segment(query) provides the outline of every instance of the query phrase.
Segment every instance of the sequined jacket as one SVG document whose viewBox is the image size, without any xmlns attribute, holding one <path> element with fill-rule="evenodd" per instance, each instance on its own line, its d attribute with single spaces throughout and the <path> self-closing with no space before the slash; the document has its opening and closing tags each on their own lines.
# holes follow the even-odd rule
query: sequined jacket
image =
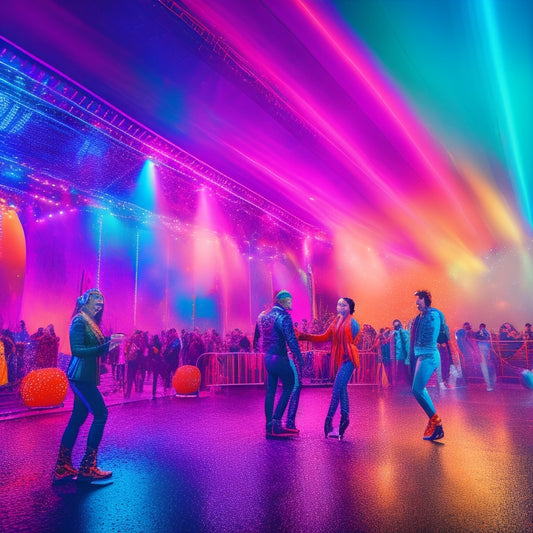
<svg viewBox="0 0 533 533">
<path fill-rule="evenodd" d="M 280 355 L 286 357 L 288 356 L 287 345 L 298 363 L 303 366 L 303 358 L 294 332 L 294 328 L 291 317 L 287 310 L 277 303 L 269 312 L 261 314 L 258 318 L 258 325 L 259 333 L 262 339 L 262 350 L 266 356 L 271 355 Z"/>
</svg>

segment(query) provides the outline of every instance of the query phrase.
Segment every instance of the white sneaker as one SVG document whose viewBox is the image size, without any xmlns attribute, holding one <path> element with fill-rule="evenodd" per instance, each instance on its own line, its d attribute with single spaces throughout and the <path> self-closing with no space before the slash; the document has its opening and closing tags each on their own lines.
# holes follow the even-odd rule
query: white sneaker
<svg viewBox="0 0 533 533">
<path fill-rule="evenodd" d="M 446 390 L 447 388 L 444 382 L 440 382 L 439 384 L 440 390 Z"/>
</svg>

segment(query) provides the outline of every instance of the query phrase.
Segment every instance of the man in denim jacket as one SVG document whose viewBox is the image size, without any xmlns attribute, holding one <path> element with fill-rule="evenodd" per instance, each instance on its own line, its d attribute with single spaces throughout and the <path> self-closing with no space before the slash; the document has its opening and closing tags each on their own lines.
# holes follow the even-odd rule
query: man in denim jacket
<svg viewBox="0 0 533 533">
<path fill-rule="evenodd" d="M 442 313 L 431 306 L 432 301 L 430 292 L 426 290 L 420 290 L 414 293 L 417 298 L 416 305 L 420 313 L 413 322 L 411 333 L 411 355 L 416 364 L 415 368 L 412 386 L 412 391 L 416 399 L 429 417 L 429 421 L 423 436 L 424 440 L 436 440 L 444 437 L 442 422 L 436 411 L 428 392 L 426 386 L 431 376 L 440 364 L 440 355 L 437 345 L 437 340 L 444 317 Z"/>
</svg>

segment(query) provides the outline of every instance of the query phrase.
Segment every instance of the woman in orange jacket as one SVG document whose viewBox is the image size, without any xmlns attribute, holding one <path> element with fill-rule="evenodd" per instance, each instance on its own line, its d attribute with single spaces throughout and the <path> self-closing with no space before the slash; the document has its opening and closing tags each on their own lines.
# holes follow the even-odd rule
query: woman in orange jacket
<svg viewBox="0 0 533 533">
<path fill-rule="evenodd" d="M 340 402 L 341 417 L 339 429 L 339 438 L 342 438 L 349 424 L 349 403 L 347 386 L 354 369 L 359 367 L 359 355 L 356 345 L 360 329 L 358 322 L 352 316 L 355 309 L 355 303 L 353 299 L 346 297 L 341 297 L 337 303 L 337 315 L 329 326 L 326 332 L 320 335 L 316 335 L 298 332 L 298 339 L 314 342 L 322 342 L 331 340 L 332 344 L 331 351 L 331 373 L 335 378 L 331 400 L 324 427 L 325 437 L 333 431 L 333 418 Z"/>
</svg>

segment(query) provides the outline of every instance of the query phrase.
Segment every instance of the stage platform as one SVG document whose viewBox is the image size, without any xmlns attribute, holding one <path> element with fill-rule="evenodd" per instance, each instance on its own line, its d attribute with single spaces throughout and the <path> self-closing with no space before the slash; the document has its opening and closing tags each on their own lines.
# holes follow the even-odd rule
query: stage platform
<svg viewBox="0 0 533 533">
<path fill-rule="evenodd" d="M 427 418 L 408 390 L 399 388 L 379 390 L 372 386 L 350 386 L 351 424 L 343 441 L 324 438 L 322 427 L 332 388 L 303 388 L 297 424 L 302 431 L 299 438 L 286 442 L 265 440 L 263 411 L 264 391 L 261 387 L 227 387 L 191 398 L 169 397 L 112 405 L 100 452 L 100 466 L 114 471 L 113 484 L 102 488 L 83 489 L 74 484 L 53 488 L 51 480 L 59 442 L 69 416 L 69 412 L 44 412 L 36 416 L 0 419 L 1 447 L 0 531 L 101 532 L 419 532 L 524 532 L 533 530 L 533 392 L 518 385 L 502 385 L 489 393 L 481 383 L 457 390 L 429 389 L 444 423 L 445 439 L 432 443 L 421 440 Z M 74 453 L 74 463 L 79 464 L 89 425 L 85 425 Z"/>
</svg>

